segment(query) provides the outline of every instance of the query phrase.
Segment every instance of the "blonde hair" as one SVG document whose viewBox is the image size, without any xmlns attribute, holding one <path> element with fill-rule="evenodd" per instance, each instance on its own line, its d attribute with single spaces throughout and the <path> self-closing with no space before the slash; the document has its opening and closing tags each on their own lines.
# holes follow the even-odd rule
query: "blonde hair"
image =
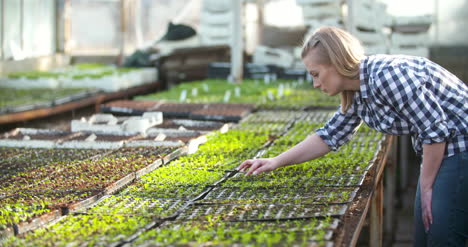
<svg viewBox="0 0 468 247">
<path fill-rule="evenodd" d="M 303 60 L 313 48 L 316 51 L 318 62 L 322 64 L 333 65 L 339 74 L 350 79 L 359 79 L 359 71 L 360 61 L 365 57 L 363 48 L 359 41 L 353 36 L 347 32 L 337 27 L 321 27 L 314 32 L 304 43 L 301 55 Z M 344 113 L 350 108 L 353 102 L 354 91 L 345 91 L 341 93 L 341 111 Z"/>
</svg>

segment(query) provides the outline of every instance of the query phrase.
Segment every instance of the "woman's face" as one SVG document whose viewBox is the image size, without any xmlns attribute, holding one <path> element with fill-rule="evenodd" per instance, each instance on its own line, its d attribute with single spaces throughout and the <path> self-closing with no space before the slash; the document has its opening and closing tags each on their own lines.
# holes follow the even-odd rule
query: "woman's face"
<svg viewBox="0 0 468 247">
<path fill-rule="evenodd" d="M 317 56 L 312 49 L 307 56 L 303 60 L 306 68 L 313 78 L 313 83 L 314 87 L 319 89 L 330 96 L 334 96 L 344 91 L 344 85 L 345 77 L 339 74 L 333 65 L 322 64 L 318 62 Z"/>
</svg>

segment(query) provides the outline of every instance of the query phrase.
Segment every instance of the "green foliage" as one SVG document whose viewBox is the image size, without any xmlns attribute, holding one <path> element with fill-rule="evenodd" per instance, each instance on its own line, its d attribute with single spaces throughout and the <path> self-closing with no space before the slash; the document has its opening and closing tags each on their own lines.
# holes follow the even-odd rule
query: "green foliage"
<svg viewBox="0 0 468 247">
<path fill-rule="evenodd" d="M 232 245 L 247 246 L 308 246 L 314 243 L 319 246 L 327 239 L 326 233 L 331 232 L 333 221 L 330 217 L 323 220 L 304 220 L 261 222 L 225 222 L 218 218 L 207 216 L 204 221 L 171 222 L 148 232 L 144 234 L 133 243 L 132 246 L 148 245 L 165 246 L 197 246 L 201 245 L 220 246 L 228 246 Z"/>
<path fill-rule="evenodd" d="M 339 103 L 339 97 L 330 97 L 313 88 L 311 84 L 293 82 L 284 80 L 280 80 L 266 83 L 256 80 L 245 80 L 240 84 L 234 84 L 230 83 L 225 80 L 212 80 L 199 81 L 180 84 L 170 90 L 137 97 L 138 100 L 159 100 L 180 101 L 182 91 L 186 90 L 187 96 L 183 102 L 194 103 L 208 103 L 225 102 L 225 97 L 228 91 L 230 92 L 229 103 L 245 103 L 256 104 L 262 108 L 278 108 L 299 109 L 305 106 L 337 106 Z M 191 94 L 195 88 L 197 94 Z M 237 89 L 241 94 L 235 94 Z M 283 89 L 281 94 L 279 87 Z"/>
<path fill-rule="evenodd" d="M 120 215 L 104 216 L 106 215 L 85 215 L 75 216 L 71 215 L 66 217 L 57 223 L 35 231 L 27 235 L 23 238 L 15 237 L 11 237 L 3 241 L 4 246 L 68 246 L 104 246 L 127 238 L 138 231 L 142 227 L 151 222 L 151 219 L 146 217 L 131 217 Z"/>
<path fill-rule="evenodd" d="M 52 89 L 44 88 L 26 89 L 22 89 L 4 88 L 0 87 L 0 108 L 32 104 L 36 104 L 44 102 L 49 102 L 59 98 L 72 95 L 81 92 L 85 91 L 88 89 L 74 88 L 60 88 Z"/>
</svg>

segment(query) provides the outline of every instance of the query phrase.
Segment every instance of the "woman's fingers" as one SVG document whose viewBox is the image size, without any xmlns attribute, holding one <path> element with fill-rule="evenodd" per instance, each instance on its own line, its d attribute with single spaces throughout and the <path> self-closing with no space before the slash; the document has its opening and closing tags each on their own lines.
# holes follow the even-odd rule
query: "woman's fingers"
<svg viewBox="0 0 468 247">
<path fill-rule="evenodd" d="M 433 222 L 432 211 L 432 190 L 428 190 L 430 191 L 422 191 L 421 194 L 421 198 L 422 216 L 423 222 L 425 229 L 426 232 L 428 232 L 430 228 L 430 226 Z"/>
<path fill-rule="evenodd" d="M 245 169 L 246 169 L 251 166 L 251 165 L 253 161 L 254 160 L 246 160 L 236 169 L 239 171 L 245 171 Z"/>
<path fill-rule="evenodd" d="M 250 168 L 246 174 L 244 175 L 247 176 L 251 174 L 255 174 L 254 175 L 258 174 L 258 172 L 256 170 L 263 165 L 263 162 L 260 160 L 256 160 L 254 161 L 253 161 L 251 166 L 250 167 Z"/>
<path fill-rule="evenodd" d="M 245 160 L 241 165 L 237 167 L 237 170 L 243 172 L 247 171 L 248 172 L 244 175 L 247 176 L 252 174 L 255 175 L 265 172 L 270 171 L 274 169 L 271 165 L 270 159 L 255 159 L 253 160 Z"/>
</svg>

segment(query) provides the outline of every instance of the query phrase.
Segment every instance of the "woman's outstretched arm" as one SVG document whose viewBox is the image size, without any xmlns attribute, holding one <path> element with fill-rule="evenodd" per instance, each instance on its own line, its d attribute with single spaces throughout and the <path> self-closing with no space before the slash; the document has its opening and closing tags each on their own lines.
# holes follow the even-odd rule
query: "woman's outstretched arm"
<svg viewBox="0 0 468 247">
<path fill-rule="evenodd" d="M 290 149 L 273 158 L 258 159 L 248 160 L 244 161 L 237 169 L 241 171 L 247 171 L 246 175 L 255 174 L 253 175 L 259 174 L 264 172 L 268 172 L 280 167 L 301 163 L 310 160 L 320 157 L 326 154 L 331 150 L 328 145 L 324 142 L 320 136 L 315 134 L 309 136 L 304 140 Z"/>
</svg>

